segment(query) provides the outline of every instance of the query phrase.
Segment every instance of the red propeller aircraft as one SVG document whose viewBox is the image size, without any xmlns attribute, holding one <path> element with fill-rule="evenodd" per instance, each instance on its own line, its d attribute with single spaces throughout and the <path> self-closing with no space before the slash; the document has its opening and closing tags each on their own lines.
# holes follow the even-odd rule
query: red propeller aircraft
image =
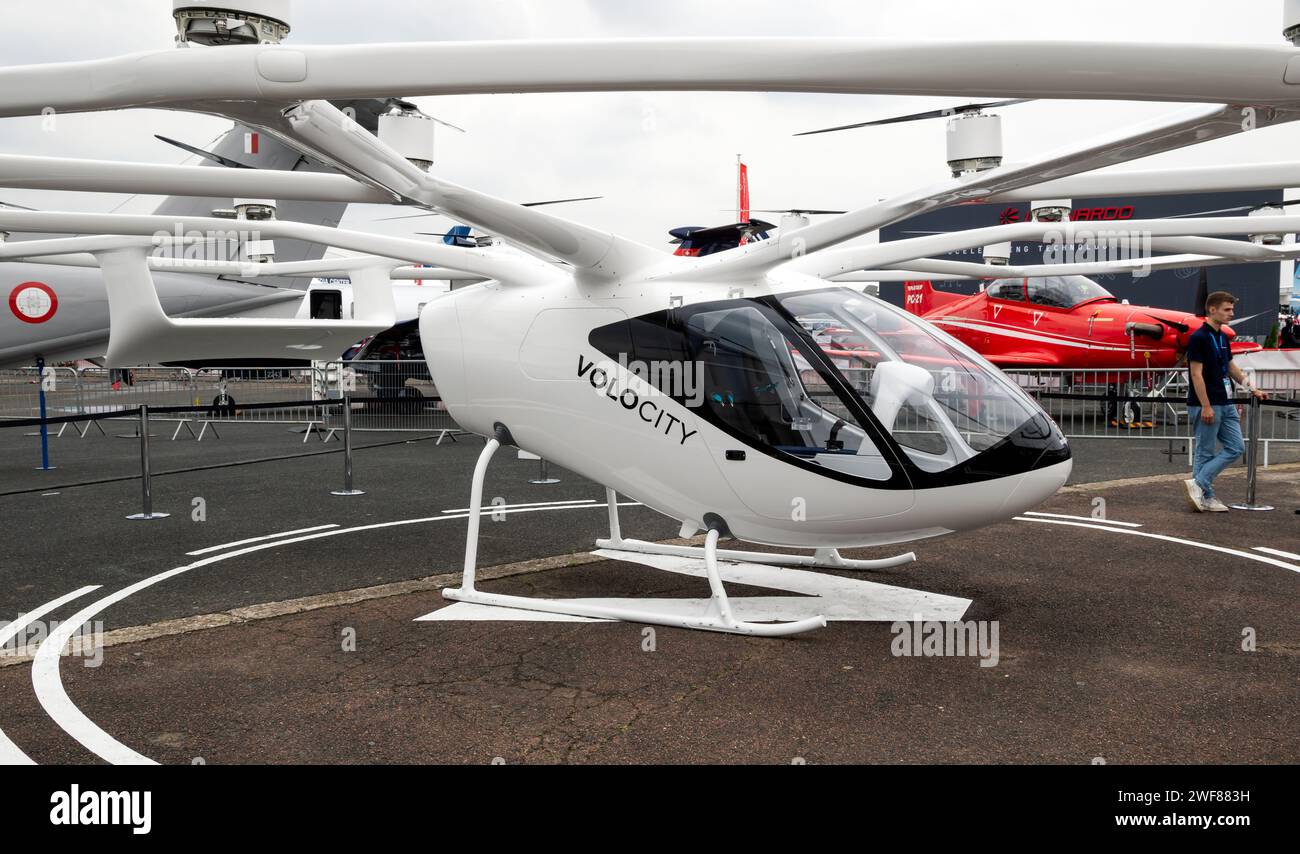
<svg viewBox="0 0 1300 854">
<path fill-rule="evenodd" d="M 982 292 L 968 296 L 935 291 L 929 281 L 905 282 L 905 308 L 944 329 L 1001 368 L 1062 368 L 1086 370 L 1172 368 L 1182 361 L 1189 337 L 1206 319 L 1187 312 L 1124 304 L 1094 281 L 1082 276 L 1052 276 L 1000 279 L 990 282 Z M 1259 351 L 1259 344 L 1232 341 L 1233 355 Z M 1225 325 L 1224 331 L 1230 339 L 1236 335 Z"/>
<path fill-rule="evenodd" d="M 963 341 L 1000 368 L 1063 368 L 1081 371 L 1068 379 L 1069 383 L 1104 384 L 1117 396 L 1123 386 L 1131 394 L 1160 394 L 1154 374 L 1135 374 L 1128 371 L 1177 367 L 1184 361 L 1188 339 L 1206 320 L 1192 313 L 1123 303 L 1091 279 L 1079 275 L 994 279 L 978 293 L 968 296 L 935 291 L 930 281 L 912 281 L 904 283 L 905 307 Z M 1156 426 L 1138 403 L 1107 400 L 1104 416 L 1114 428 L 1144 429 Z M 1257 343 L 1231 341 L 1233 355 L 1258 351 L 1263 348 Z M 1203 272 L 1197 302 L 1204 304 L 1208 282 Z M 1236 334 L 1226 325 L 1222 329 L 1231 340 Z"/>
</svg>

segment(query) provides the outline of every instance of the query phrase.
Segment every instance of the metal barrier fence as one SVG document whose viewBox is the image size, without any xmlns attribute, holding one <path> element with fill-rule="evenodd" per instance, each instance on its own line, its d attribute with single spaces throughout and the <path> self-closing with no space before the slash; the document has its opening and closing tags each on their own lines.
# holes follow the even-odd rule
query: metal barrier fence
<svg viewBox="0 0 1300 854">
<path fill-rule="evenodd" d="M 342 428 L 342 408 L 321 406 L 319 401 L 351 398 L 354 431 L 439 433 L 441 438 L 461 432 L 444 407 L 423 360 L 320 362 L 304 368 L 264 367 L 84 369 L 32 368 L 0 371 L 0 420 L 38 417 L 42 387 L 48 417 L 93 416 L 140 407 L 203 407 L 195 412 L 153 416 L 154 420 L 175 422 L 172 440 L 185 432 L 199 440 L 225 423 L 271 423 L 304 426 L 304 443 L 314 435 L 328 441 Z M 1188 439 L 1187 369 L 1087 371 L 1060 369 L 1010 370 L 1005 374 L 1036 399 L 1069 438 L 1124 438 L 1167 441 L 1171 444 Z M 936 370 L 935 395 L 950 413 L 961 436 L 976 449 L 1005 435 L 1002 423 L 1015 415 L 1000 416 L 989 397 L 963 377 Z M 1265 406 L 1261 411 L 1259 434 L 1266 466 L 1271 443 L 1300 443 L 1300 414 L 1293 408 Z M 924 409 L 904 404 L 893 425 L 899 439 L 924 451 L 941 440 L 941 428 Z M 1300 400 L 1300 370 L 1249 371 L 1255 384 L 1282 400 Z M 844 370 L 850 384 L 869 399 L 873 369 Z M 98 422 L 90 417 L 84 423 L 59 424 L 57 438 L 72 425 L 83 438 Z M 832 410 L 837 402 L 830 389 L 808 388 Z M 275 408 L 248 407 L 271 402 L 286 404 Z"/>
<path fill-rule="evenodd" d="M 320 362 L 308 367 L 216 367 L 201 369 L 143 367 L 119 369 L 89 368 L 32 368 L 0 371 L 0 420 L 39 418 L 42 387 L 49 419 L 85 416 L 86 421 L 59 423 L 56 438 L 72 426 L 83 439 L 92 428 L 102 432 L 100 416 L 146 405 L 154 408 L 191 407 L 193 412 L 152 415 L 153 422 L 174 422 L 173 441 L 184 432 L 199 441 L 210 433 L 219 438 L 218 425 L 232 423 L 266 423 L 304 426 L 304 443 L 314 435 L 329 441 L 342 427 L 341 408 L 319 405 L 321 400 L 353 397 L 354 430 L 373 432 L 386 431 L 438 433 L 440 439 L 462 433 L 438 398 L 423 362 Z M 284 406 L 268 408 L 259 404 L 284 402 Z"/>
<path fill-rule="evenodd" d="M 325 365 L 328 397 L 337 398 L 347 396 L 363 400 L 352 403 L 352 429 L 359 432 L 406 432 L 441 433 L 440 439 L 462 433 L 446 409 L 433 383 L 426 364 L 422 359 L 381 361 L 377 360 L 334 362 Z M 342 411 L 331 409 L 328 414 L 327 429 L 339 429 L 342 425 Z"/>
<path fill-rule="evenodd" d="M 0 372 L 0 419 L 27 419 L 40 417 L 41 411 L 40 398 L 44 390 L 46 415 L 52 418 L 85 413 L 81 387 L 75 369 L 47 367 L 43 369 L 33 368 L 12 369 Z M 57 435 L 61 436 L 71 424 L 65 423 L 60 425 Z"/>
<path fill-rule="evenodd" d="M 417 430 L 439 434 L 438 443 L 458 431 L 432 387 L 405 363 L 332 363 L 307 369 L 213 369 L 202 373 L 177 369 L 141 369 L 137 372 L 72 371 L 72 382 L 61 388 L 58 367 L 0 371 L 0 427 L 40 427 L 43 470 L 49 470 L 48 427 L 84 421 L 98 425 L 100 419 L 138 418 L 141 453 L 142 512 L 128 517 L 140 521 L 167 517 L 152 510 L 149 434 L 151 415 L 175 415 L 204 421 L 204 429 L 222 418 L 267 421 L 288 413 L 337 424 L 325 436 L 343 431 L 344 488 L 332 494 L 344 496 L 364 495 L 353 485 L 352 434 L 355 430 Z M 1175 438 L 1169 430 L 1185 424 L 1189 413 L 1177 388 L 1187 389 L 1185 371 L 1084 372 L 1039 370 L 1010 372 L 1019 386 L 1057 409 L 1053 416 L 1066 431 L 1096 426 L 1101 408 L 1102 435 L 1132 435 L 1106 432 L 1123 423 L 1128 430 L 1163 430 L 1153 438 Z M 981 378 L 960 378 L 949 370 L 935 372 L 935 397 L 943 411 L 942 419 L 920 402 L 893 401 L 873 400 L 873 406 L 889 406 L 893 433 L 903 445 L 923 451 L 956 439 L 954 428 L 976 451 L 1006 435 L 999 422 L 1017 427 L 1024 410 Z M 1253 382 L 1282 398 L 1262 403 L 1253 397 L 1245 402 L 1246 418 L 1248 499 L 1236 509 L 1271 510 L 1270 506 L 1256 503 L 1257 468 L 1267 467 L 1269 442 L 1300 442 L 1300 401 L 1296 400 L 1294 377 L 1256 372 Z M 232 393 L 277 397 L 297 384 L 309 395 L 299 405 L 293 399 L 238 403 Z M 187 402 L 160 406 L 143 401 L 126 404 L 131 396 L 187 394 Z M 857 370 L 848 381 L 870 396 L 873 369 Z M 833 410 L 839 398 L 831 390 L 810 385 L 809 392 Z M 397 420 L 392 426 L 361 426 L 358 415 L 367 405 L 380 408 L 368 414 L 372 421 Z M 338 384 L 338 399 L 316 397 L 332 376 Z M 364 380 L 366 397 L 353 397 L 360 379 Z M 215 387 L 218 396 L 209 404 L 202 399 Z M 544 460 L 540 482 L 549 482 Z M 126 397 L 104 397 L 125 390 Z M 173 440 L 187 421 L 179 421 Z M 1176 438 L 1188 438 L 1185 428 Z"/>
</svg>

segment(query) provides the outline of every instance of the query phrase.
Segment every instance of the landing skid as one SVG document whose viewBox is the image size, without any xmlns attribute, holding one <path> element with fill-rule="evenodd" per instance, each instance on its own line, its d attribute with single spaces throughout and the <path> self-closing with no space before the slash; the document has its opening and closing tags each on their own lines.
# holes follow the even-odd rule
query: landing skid
<svg viewBox="0 0 1300 854">
<path fill-rule="evenodd" d="M 915 561 L 915 554 L 909 553 L 884 560 L 866 561 L 844 559 L 833 549 L 823 549 L 810 556 L 726 550 L 716 548 L 721 534 L 717 529 L 708 530 L 703 547 L 674 546 L 622 538 L 619 522 L 616 491 L 607 488 L 611 537 L 597 542 L 597 547 L 631 552 L 703 558 L 711 592 L 707 609 L 700 615 L 687 615 L 570 601 L 487 593 L 475 589 L 475 581 L 484 481 L 490 461 L 501 445 L 500 438 L 491 438 L 477 461 L 472 483 L 462 587 L 442 590 L 444 598 L 459 602 L 594 619 L 622 621 L 763 637 L 781 637 L 795 635 L 826 626 L 826 618 L 822 615 L 791 622 L 748 622 L 735 619 L 718 567 L 718 559 L 782 566 L 806 566 L 855 570 L 877 569 L 897 566 Z"/>
<path fill-rule="evenodd" d="M 836 549 L 818 549 L 813 556 L 736 550 L 715 550 L 716 559 L 780 566 L 821 568 L 862 571 L 894 568 L 914 562 L 917 556 L 911 552 L 889 558 L 876 560 L 860 560 L 843 558 Z M 611 537 L 596 541 L 597 548 L 639 553 L 701 558 L 706 556 L 706 547 L 673 545 L 623 538 L 621 534 L 616 491 L 606 488 Z"/>
</svg>

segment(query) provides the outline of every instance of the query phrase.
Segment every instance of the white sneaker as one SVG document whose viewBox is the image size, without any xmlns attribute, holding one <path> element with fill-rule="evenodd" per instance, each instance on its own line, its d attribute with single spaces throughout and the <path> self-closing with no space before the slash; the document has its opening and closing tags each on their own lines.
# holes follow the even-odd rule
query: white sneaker
<svg viewBox="0 0 1300 854">
<path fill-rule="evenodd" d="M 1216 497 L 1211 497 L 1203 501 L 1205 508 L 1208 512 L 1230 512 L 1230 508 Z"/>
<path fill-rule="evenodd" d="M 1202 490 L 1193 478 L 1183 481 L 1186 492 L 1188 502 L 1194 512 L 1206 512 L 1207 508 L 1205 503 Z"/>
</svg>

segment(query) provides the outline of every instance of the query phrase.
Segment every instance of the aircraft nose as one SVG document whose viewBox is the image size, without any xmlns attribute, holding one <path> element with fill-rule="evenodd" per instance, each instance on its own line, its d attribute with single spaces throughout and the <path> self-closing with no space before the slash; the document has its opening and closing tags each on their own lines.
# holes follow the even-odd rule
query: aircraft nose
<svg viewBox="0 0 1300 854">
<path fill-rule="evenodd" d="M 1003 516 L 1015 515 L 1038 505 L 1056 493 L 1068 480 L 1073 464 L 1071 451 L 1067 442 L 1057 425 L 1044 413 L 1040 413 L 1010 438 L 1020 453 L 1033 461 L 1017 477 L 1016 484 L 998 509 Z"/>
<path fill-rule="evenodd" d="M 1005 518 L 1018 515 L 1039 505 L 1054 495 L 1067 483 L 1072 470 L 1073 460 L 1068 457 L 1065 461 L 1030 471 L 1018 476 L 1017 484 L 1004 501 L 999 510 L 999 516 Z"/>
</svg>

